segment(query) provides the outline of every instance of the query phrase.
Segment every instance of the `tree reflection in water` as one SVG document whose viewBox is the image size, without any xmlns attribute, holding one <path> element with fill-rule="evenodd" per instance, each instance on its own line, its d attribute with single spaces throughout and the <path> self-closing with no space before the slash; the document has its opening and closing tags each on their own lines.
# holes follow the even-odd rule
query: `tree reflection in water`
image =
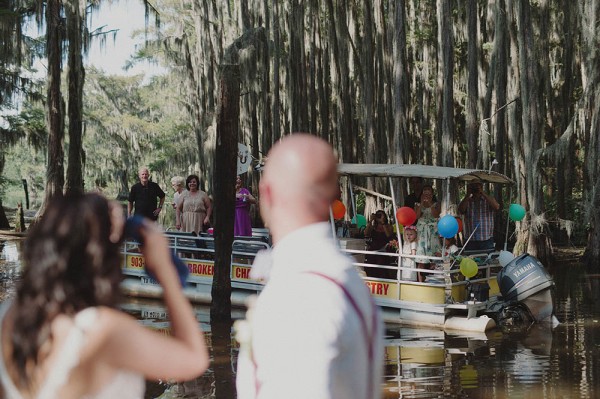
<svg viewBox="0 0 600 399">
<path fill-rule="evenodd" d="M 147 381 L 145 398 L 168 399 L 190 398 L 207 399 L 236 399 L 235 382 L 235 373 L 237 352 L 232 337 L 232 320 L 210 322 L 209 309 L 204 307 L 195 307 L 196 316 L 204 332 L 211 355 L 211 363 L 206 373 L 197 379 L 183 382 L 161 382 Z M 170 334 L 166 311 L 159 301 L 131 300 L 123 305 L 123 309 L 139 319 L 143 323 L 149 327 L 166 334 Z"/>
<path fill-rule="evenodd" d="M 236 365 L 232 358 L 232 320 L 227 321 L 214 321 L 211 323 L 212 351 L 212 363 L 211 367 L 214 373 L 215 387 L 215 399 L 221 399 L 236 398 L 235 379 L 234 372 Z"/>
<path fill-rule="evenodd" d="M 194 380 L 178 383 L 165 384 L 152 382 L 147 382 L 146 398 L 174 399 L 179 398 L 197 398 L 202 399 L 206 398 L 223 399 L 232 399 L 236 398 L 234 371 L 235 369 L 235 363 L 232 359 L 232 350 L 233 348 L 231 335 L 232 321 L 211 322 L 210 333 L 205 330 L 205 336 L 211 349 L 211 360 L 210 369 L 202 376 Z"/>
</svg>

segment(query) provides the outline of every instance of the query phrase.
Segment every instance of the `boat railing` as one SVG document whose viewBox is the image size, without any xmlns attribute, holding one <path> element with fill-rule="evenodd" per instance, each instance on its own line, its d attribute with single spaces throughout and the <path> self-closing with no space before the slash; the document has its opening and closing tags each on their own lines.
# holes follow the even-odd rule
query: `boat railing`
<svg viewBox="0 0 600 399">
<path fill-rule="evenodd" d="M 214 236 L 205 234 L 196 235 L 192 233 L 166 232 L 169 247 L 188 266 L 190 273 L 187 283 L 193 285 L 197 283 L 207 284 L 214 274 L 215 249 Z M 262 283 L 249 277 L 251 265 L 258 251 L 271 248 L 264 236 L 235 237 L 232 246 L 230 267 L 232 287 L 258 289 L 262 288 Z M 128 239 L 123 245 L 123 265 L 122 270 L 125 275 L 141 277 L 144 284 L 158 284 L 147 276 L 144 267 L 145 262 L 140 250 L 140 243 Z"/>
<path fill-rule="evenodd" d="M 409 255 L 401 253 L 342 248 L 342 251 L 352 256 L 355 260 L 354 264 L 371 290 L 372 294 L 384 301 L 389 300 L 402 300 L 440 304 L 460 303 L 469 300 L 469 289 L 474 286 L 489 284 L 489 296 L 497 293 L 496 276 L 501 267 L 496 260 L 499 252 L 474 252 L 461 257 L 468 257 L 474 260 L 478 266 L 477 274 L 469 279 L 464 277 L 460 270 L 460 257 L 450 256 L 437 256 Z M 436 266 L 431 269 L 425 269 L 402 266 L 402 259 L 408 259 L 419 260 L 424 258 Z M 427 277 L 423 282 L 402 279 L 402 272 L 421 273 Z M 390 264 L 378 264 L 364 262 L 369 255 L 373 255 L 390 258 Z M 395 272 L 395 278 L 377 277 L 372 276 L 374 270 L 386 270 Z"/>
</svg>

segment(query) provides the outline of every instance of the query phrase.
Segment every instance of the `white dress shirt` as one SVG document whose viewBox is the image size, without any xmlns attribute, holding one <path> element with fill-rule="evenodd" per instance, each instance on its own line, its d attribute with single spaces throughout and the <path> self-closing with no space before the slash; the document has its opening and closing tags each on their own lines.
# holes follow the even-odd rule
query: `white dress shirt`
<svg viewBox="0 0 600 399">
<path fill-rule="evenodd" d="M 260 271 L 269 279 L 248 316 L 248 344 L 241 344 L 238 360 L 237 387 L 239 399 L 278 399 L 282 398 L 323 399 L 371 399 L 380 398 L 383 361 L 383 326 L 378 308 L 374 304 L 367 288 L 353 266 L 350 258 L 342 254 L 333 240 L 329 224 L 325 222 L 308 226 L 287 235 L 272 249 L 272 267 L 267 273 Z"/>
</svg>

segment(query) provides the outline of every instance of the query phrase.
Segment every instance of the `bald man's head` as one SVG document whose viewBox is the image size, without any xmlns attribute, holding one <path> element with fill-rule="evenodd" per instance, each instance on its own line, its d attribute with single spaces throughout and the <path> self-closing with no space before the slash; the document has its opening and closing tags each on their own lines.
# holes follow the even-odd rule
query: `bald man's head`
<svg viewBox="0 0 600 399">
<path fill-rule="evenodd" d="M 337 162 L 334 156 L 332 148 L 327 142 L 315 136 L 302 133 L 297 133 L 286 137 L 276 144 L 269 153 L 260 185 L 261 201 L 261 213 L 265 221 L 273 232 L 275 239 L 275 231 L 279 230 L 286 231 L 320 221 L 328 220 L 329 213 L 329 206 L 336 197 L 339 189 L 337 181 Z"/>
</svg>

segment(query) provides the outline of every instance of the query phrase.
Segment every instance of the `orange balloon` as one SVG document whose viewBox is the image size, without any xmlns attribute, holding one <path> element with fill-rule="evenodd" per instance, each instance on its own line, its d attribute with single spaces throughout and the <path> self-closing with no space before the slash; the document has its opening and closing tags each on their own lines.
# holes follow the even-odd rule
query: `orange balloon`
<svg viewBox="0 0 600 399">
<path fill-rule="evenodd" d="M 398 223 L 404 226 L 412 225 L 416 220 L 417 219 L 415 210 L 413 209 L 405 206 L 405 207 L 398 208 L 396 212 L 396 217 L 398 221 Z"/>
<path fill-rule="evenodd" d="M 458 230 L 457 234 L 461 232 L 463 229 L 463 222 L 461 218 L 457 217 L 455 217 L 458 223 Z"/>
<path fill-rule="evenodd" d="M 345 216 L 346 210 L 346 208 L 344 204 L 339 200 L 334 200 L 331 206 L 334 219 L 341 219 Z"/>
</svg>

